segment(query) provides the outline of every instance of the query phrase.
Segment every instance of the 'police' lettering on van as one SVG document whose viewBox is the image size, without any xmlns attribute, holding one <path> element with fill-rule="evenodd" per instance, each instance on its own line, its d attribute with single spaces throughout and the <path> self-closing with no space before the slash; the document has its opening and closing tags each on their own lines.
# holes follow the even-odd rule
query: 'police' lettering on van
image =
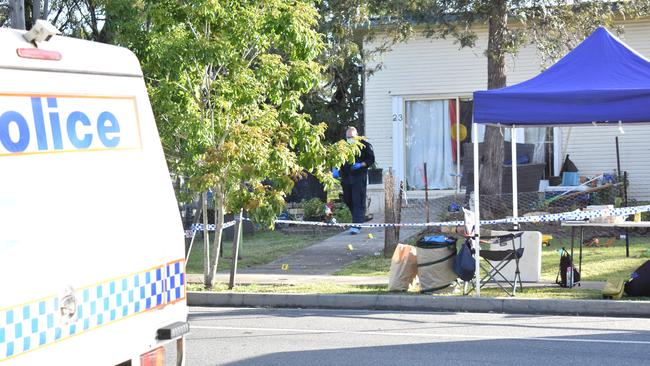
<svg viewBox="0 0 650 366">
<path fill-rule="evenodd" d="M 0 156 L 5 155 L 86 151 L 140 148 L 140 137 L 135 97 L 112 97 L 37 95 L 0 94 Z"/>
</svg>

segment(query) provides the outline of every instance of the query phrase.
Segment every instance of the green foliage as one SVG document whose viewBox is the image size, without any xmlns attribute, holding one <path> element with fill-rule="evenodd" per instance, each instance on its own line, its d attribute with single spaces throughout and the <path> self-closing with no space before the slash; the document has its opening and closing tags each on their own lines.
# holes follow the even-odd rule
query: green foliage
<svg viewBox="0 0 650 366">
<path fill-rule="evenodd" d="M 147 27 L 132 38 L 123 33 L 118 34 L 121 42 L 131 44 L 142 61 L 162 141 L 172 170 L 190 179 L 191 188 L 197 192 L 211 187 L 227 212 L 245 208 L 256 221 L 268 224 L 284 206 L 284 198 L 305 171 L 312 173 L 329 188 L 334 182 L 328 167 L 341 165 L 359 148 L 342 142 L 330 145 L 323 144 L 326 124 L 312 124 L 309 116 L 303 112 L 301 97 L 320 83 L 321 67 L 316 61 L 323 47 L 322 36 L 317 33 L 318 15 L 311 2 L 271 0 L 262 2 L 199 0 L 189 2 L 145 0 Z"/>
<path fill-rule="evenodd" d="M 313 198 L 308 200 L 303 200 L 302 203 L 304 211 L 304 216 L 305 220 L 310 221 L 319 221 L 323 218 L 325 213 L 324 209 L 325 203 L 318 198 Z"/>
<path fill-rule="evenodd" d="M 144 4 L 144 0 L 52 0 L 48 1 L 40 0 L 25 0 L 24 5 L 24 17 L 26 28 L 30 29 L 32 24 L 38 19 L 45 19 L 51 23 L 60 30 L 63 35 L 106 43 L 115 43 L 114 36 L 117 30 L 126 33 L 124 28 L 131 28 L 130 31 L 141 29 L 145 20 L 141 17 Z M 0 27 L 10 25 L 9 14 L 9 5 L 12 0 L 0 0 Z"/>
<path fill-rule="evenodd" d="M 10 9 L 9 5 L 8 0 L 0 0 L 0 27 L 2 27 L 9 22 L 10 14 Z"/>
<path fill-rule="evenodd" d="M 367 16 L 359 10 L 364 8 L 356 1 L 338 0 L 340 1 L 320 1 L 317 6 L 320 17 L 318 31 L 324 35 L 324 46 L 317 59 L 322 66 L 323 82 L 302 98 L 305 112 L 310 114 L 315 122 L 323 122 L 327 123 L 326 139 L 333 142 L 343 139 L 346 126 L 355 126 L 361 133 L 363 129 L 363 80 L 364 76 L 363 67 L 362 38 L 355 36 L 355 25 L 367 20 Z"/>
<path fill-rule="evenodd" d="M 347 206 L 345 205 L 339 205 L 341 206 L 335 208 L 333 213 L 334 217 L 338 223 L 351 223 L 352 221 L 352 216 L 351 212 Z"/>
</svg>

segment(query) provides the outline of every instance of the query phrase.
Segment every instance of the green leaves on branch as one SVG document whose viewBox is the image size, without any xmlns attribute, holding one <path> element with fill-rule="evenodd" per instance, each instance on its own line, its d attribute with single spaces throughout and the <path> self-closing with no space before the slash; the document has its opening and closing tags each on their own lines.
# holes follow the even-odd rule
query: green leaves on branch
<svg viewBox="0 0 650 366">
<path fill-rule="evenodd" d="M 205 0 L 182 2 L 173 0 L 151 1 L 147 2 L 148 31 L 137 52 L 142 61 L 163 144 L 172 169 L 189 178 L 193 189 L 199 191 L 211 188 L 224 196 L 226 210 L 235 212 L 244 207 L 258 221 L 269 223 L 284 206 L 284 196 L 292 190 L 295 181 L 308 171 L 331 186 L 330 167 L 352 156 L 356 147 L 343 144 L 328 145 L 324 143 L 325 125 L 314 125 L 303 111 L 301 97 L 321 82 L 321 66 L 315 61 L 323 47 L 322 37 L 316 30 L 318 14 L 310 1 L 266 0 L 262 2 Z"/>
</svg>

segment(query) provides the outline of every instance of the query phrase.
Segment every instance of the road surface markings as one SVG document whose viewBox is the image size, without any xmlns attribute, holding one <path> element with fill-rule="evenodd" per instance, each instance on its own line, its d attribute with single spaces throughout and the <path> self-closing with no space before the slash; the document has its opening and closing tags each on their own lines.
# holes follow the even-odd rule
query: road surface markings
<svg viewBox="0 0 650 366">
<path fill-rule="evenodd" d="M 274 328 L 236 327 L 220 326 L 206 326 L 192 325 L 191 329 L 231 330 L 236 331 L 275 332 L 297 333 L 310 334 L 320 334 L 324 333 L 333 334 L 368 335 L 409 337 L 432 338 L 438 338 L 447 339 L 451 338 L 489 340 L 527 340 L 538 341 L 561 342 L 592 343 L 619 344 L 650 345 L 650 341 L 615 340 L 607 339 L 585 339 L 552 337 L 511 337 L 480 335 L 467 335 L 434 333 L 417 333 L 395 332 L 369 331 L 356 331 L 312 329 Z M 589 336 L 588 334 L 584 334 L 579 336 Z"/>
</svg>

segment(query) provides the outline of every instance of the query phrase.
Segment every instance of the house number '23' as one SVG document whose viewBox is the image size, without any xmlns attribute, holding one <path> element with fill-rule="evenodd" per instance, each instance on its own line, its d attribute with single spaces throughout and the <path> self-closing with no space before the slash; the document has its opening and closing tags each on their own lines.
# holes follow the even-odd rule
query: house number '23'
<svg viewBox="0 0 650 366">
<path fill-rule="evenodd" d="M 402 122 L 403 120 L 403 116 L 400 112 L 399 114 L 393 114 L 392 117 L 393 122 Z"/>
</svg>

